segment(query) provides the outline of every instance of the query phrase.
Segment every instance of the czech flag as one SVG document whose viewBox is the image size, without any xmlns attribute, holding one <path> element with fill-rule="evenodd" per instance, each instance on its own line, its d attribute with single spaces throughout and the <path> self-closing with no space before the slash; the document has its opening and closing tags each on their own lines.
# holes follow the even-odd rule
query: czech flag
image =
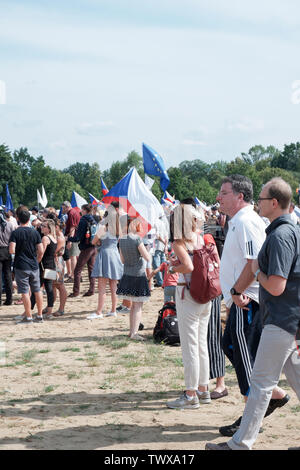
<svg viewBox="0 0 300 470">
<path fill-rule="evenodd" d="M 81 209 L 81 206 L 85 204 L 88 204 L 86 200 L 80 196 L 77 192 L 73 191 L 71 201 L 71 205 L 73 208 L 76 207 L 79 209 Z"/>
<path fill-rule="evenodd" d="M 169 207 L 173 206 L 173 203 L 172 203 L 168 201 L 162 197 L 161 200 L 161 205 L 165 207 Z"/>
<path fill-rule="evenodd" d="M 163 196 L 163 199 L 166 201 L 170 202 L 171 204 L 175 204 L 175 200 L 166 190 Z"/>
<path fill-rule="evenodd" d="M 103 202 L 108 205 L 115 201 L 119 202 L 121 208 L 130 216 L 135 218 L 138 217 L 142 225 L 142 230 L 141 237 L 145 236 L 154 225 L 158 218 L 164 215 L 164 212 L 162 207 L 157 199 L 145 184 L 137 172 L 136 168 L 134 166 L 103 198 Z"/>
<path fill-rule="evenodd" d="M 106 186 L 102 178 L 101 179 L 101 187 L 103 196 L 106 196 L 108 192 L 109 192 L 107 187 Z"/>
<path fill-rule="evenodd" d="M 199 206 L 206 211 L 209 211 L 210 208 L 207 206 L 196 197 L 195 196 L 194 200 L 197 206 Z"/>
<path fill-rule="evenodd" d="M 92 205 L 97 205 L 101 202 L 96 198 L 90 193 L 89 192 L 89 197 Z"/>
</svg>

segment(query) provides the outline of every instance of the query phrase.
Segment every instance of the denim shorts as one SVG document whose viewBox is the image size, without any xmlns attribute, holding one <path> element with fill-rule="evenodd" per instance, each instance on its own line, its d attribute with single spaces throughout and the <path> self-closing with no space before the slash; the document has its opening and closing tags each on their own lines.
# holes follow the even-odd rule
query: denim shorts
<svg viewBox="0 0 300 470">
<path fill-rule="evenodd" d="M 17 269 L 14 270 L 15 276 L 15 280 L 17 284 L 19 294 L 25 294 L 29 293 L 29 287 L 31 290 L 31 292 L 39 292 L 40 290 L 40 273 L 39 269 L 32 271 L 25 271 Z"/>
</svg>

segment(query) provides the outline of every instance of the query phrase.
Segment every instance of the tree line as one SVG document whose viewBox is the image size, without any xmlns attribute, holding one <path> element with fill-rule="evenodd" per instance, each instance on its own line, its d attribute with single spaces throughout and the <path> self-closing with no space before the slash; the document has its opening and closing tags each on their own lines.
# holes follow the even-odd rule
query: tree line
<svg viewBox="0 0 300 470">
<path fill-rule="evenodd" d="M 46 164 L 43 156 L 33 157 L 26 147 L 12 151 L 3 143 L 0 147 L 0 194 L 5 202 L 5 187 L 7 182 L 15 208 L 21 203 L 30 206 L 37 205 L 37 190 L 44 186 L 48 200 L 48 206 L 60 207 L 62 201 L 71 199 L 73 189 L 89 202 L 88 192 L 100 200 L 102 196 L 100 180 L 101 176 L 109 190 L 113 186 L 134 166 L 144 181 L 143 158 L 135 151 L 131 151 L 124 160 L 113 162 L 110 168 L 102 171 L 98 163 L 83 163 L 77 162 L 62 170 L 58 170 Z M 208 204 L 214 203 L 223 178 L 231 174 L 240 174 L 248 177 L 252 180 L 254 189 L 254 200 L 256 200 L 263 184 L 276 175 L 286 180 L 293 187 L 294 201 L 298 202 L 297 188 L 300 187 L 300 142 L 284 145 L 283 151 L 272 146 L 264 147 L 260 145 L 253 146 L 247 153 L 243 153 L 230 162 L 220 160 L 209 164 L 199 159 L 182 161 L 178 166 L 173 166 L 167 169 L 170 180 L 170 184 L 167 190 L 178 199 L 194 196 Z M 163 194 L 159 184 L 159 178 L 152 177 L 155 181 L 152 187 L 152 192 L 160 200 Z"/>
</svg>

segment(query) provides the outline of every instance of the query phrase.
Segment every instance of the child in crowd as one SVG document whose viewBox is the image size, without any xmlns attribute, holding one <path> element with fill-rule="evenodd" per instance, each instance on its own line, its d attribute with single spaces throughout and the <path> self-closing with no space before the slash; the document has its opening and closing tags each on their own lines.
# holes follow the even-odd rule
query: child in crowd
<svg viewBox="0 0 300 470">
<path fill-rule="evenodd" d="M 162 286 L 164 290 L 164 302 L 168 302 L 173 300 L 175 303 L 175 295 L 179 274 L 177 273 L 170 273 L 168 269 L 170 265 L 176 266 L 177 260 L 172 248 L 168 248 L 168 249 L 167 261 L 163 262 L 157 269 L 153 270 L 149 277 L 149 280 L 159 272 L 164 272 L 163 284 Z"/>
</svg>

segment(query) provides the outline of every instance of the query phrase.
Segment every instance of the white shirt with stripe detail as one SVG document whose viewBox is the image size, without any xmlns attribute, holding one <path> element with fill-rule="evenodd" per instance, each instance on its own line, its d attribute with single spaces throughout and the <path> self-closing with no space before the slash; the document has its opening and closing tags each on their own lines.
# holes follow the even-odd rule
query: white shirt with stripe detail
<svg viewBox="0 0 300 470">
<path fill-rule="evenodd" d="M 230 290 L 238 279 L 246 264 L 248 259 L 256 259 L 266 237 L 265 229 L 266 225 L 260 216 L 254 210 L 252 205 L 248 205 L 237 212 L 228 223 L 229 226 L 222 254 L 220 269 L 220 281 L 225 304 L 229 309 L 232 304 L 232 298 Z M 259 287 L 258 282 L 254 281 L 243 293 L 258 303 Z"/>
</svg>

